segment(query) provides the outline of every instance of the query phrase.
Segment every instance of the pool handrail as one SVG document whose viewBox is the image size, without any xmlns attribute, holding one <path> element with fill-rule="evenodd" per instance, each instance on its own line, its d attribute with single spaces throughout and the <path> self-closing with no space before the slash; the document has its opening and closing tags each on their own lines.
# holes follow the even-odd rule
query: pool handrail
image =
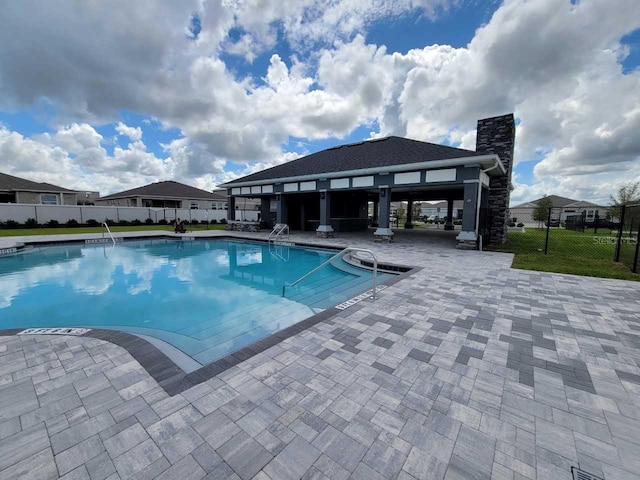
<svg viewBox="0 0 640 480">
<path fill-rule="evenodd" d="M 373 293 L 372 298 L 376 300 L 377 278 L 377 269 L 378 263 L 375 254 L 370 250 L 357 247 L 347 247 L 342 250 L 309 272 L 302 276 L 292 283 L 288 284 L 288 283 L 283 284 L 282 291 L 282 297 L 284 297 L 286 287 L 293 287 L 319 270 L 336 259 L 350 252 L 360 252 L 369 254 L 373 260 Z"/>
<path fill-rule="evenodd" d="M 290 238 L 290 231 L 289 227 L 287 223 L 281 224 L 277 223 L 274 227 L 270 234 L 268 235 L 268 241 L 270 245 L 273 237 L 273 243 L 276 244 L 280 235 L 286 231 L 287 235 L 287 240 L 291 239 Z"/>
<path fill-rule="evenodd" d="M 102 224 L 106 230 L 109 234 L 113 243 L 113 245 L 116 245 L 116 241 L 111 232 L 106 222 L 102 222 Z M 102 233 L 103 239 L 104 237 L 104 229 Z"/>
</svg>

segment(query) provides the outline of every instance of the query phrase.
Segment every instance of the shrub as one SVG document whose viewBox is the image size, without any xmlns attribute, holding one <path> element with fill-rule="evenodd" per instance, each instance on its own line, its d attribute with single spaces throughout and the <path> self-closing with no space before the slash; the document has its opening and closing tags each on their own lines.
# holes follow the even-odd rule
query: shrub
<svg viewBox="0 0 640 480">
<path fill-rule="evenodd" d="M 196 225 L 200 223 L 197 219 L 194 219 L 193 221 L 192 219 L 190 223 L 193 225 Z"/>
<path fill-rule="evenodd" d="M 18 228 L 19 224 L 17 221 L 10 219 L 8 219 L 4 224 L 5 228 L 12 229 Z"/>
<path fill-rule="evenodd" d="M 227 220 L 224 218 L 222 219 L 221 219 L 219 223 L 222 224 L 227 224 Z"/>
<path fill-rule="evenodd" d="M 105 219 L 104 222 L 105 223 L 109 226 L 112 226 L 116 223 L 111 219 Z"/>
<path fill-rule="evenodd" d="M 77 220 L 73 219 L 69 219 L 66 223 L 66 226 L 69 227 L 78 227 L 79 224 Z"/>
<path fill-rule="evenodd" d="M 456 220 L 452 223 L 454 223 L 454 225 L 462 225 L 462 220 Z"/>
<path fill-rule="evenodd" d="M 167 225 L 167 220 L 163 218 L 164 219 L 160 219 L 158 222 L 159 225 Z"/>
<path fill-rule="evenodd" d="M 218 223 L 217 219 L 212 219 L 210 222 L 210 223 L 215 225 L 216 224 Z"/>
<path fill-rule="evenodd" d="M 145 224 L 150 225 L 152 225 L 154 223 L 152 219 L 150 218 L 148 218 L 145 220 Z"/>
<path fill-rule="evenodd" d="M 516 226 L 515 222 L 514 222 L 510 220 L 508 223 L 508 227 L 514 227 Z"/>
<path fill-rule="evenodd" d="M 53 219 L 46 223 L 47 227 L 54 228 L 59 227 L 59 222 L 56 220 Z"/>
<path fill-rule="evenodd" d="M 86 225 L 91 227 L 95 227 L 100 225 L 100 224 L 97 220 L 93 219 L 89 219 L 86 221 Z"/>
<path fill-rule="evenodd" d="M 39 226 L 37 221 L 33 218 L 29 218 L 25 221 L 24 225 L 25 227 L 30 228 L 36 228 Z"/>
<path fill-rule="evenodd" d="M 134 226 L 142 225 L 142 224 L 141 220 L 137 219 L 135 219 L 131 221 L 131 225 L 136 225 Z"/>
<path fill-rule="evenodd" d="M 524 227 L 524 223 L 521 222 L 517 224 L 517 227 Z"/>
<path fill-rule="evenodd" d="M 120 226 L 126 226 L 130 225 L 130 222 L 126 220 L 121 220 L 116 223 Z"/>
</svg>

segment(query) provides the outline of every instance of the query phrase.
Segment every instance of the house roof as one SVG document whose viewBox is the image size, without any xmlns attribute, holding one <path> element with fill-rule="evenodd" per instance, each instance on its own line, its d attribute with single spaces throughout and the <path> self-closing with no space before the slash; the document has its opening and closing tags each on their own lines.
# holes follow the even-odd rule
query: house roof
<svg viewBox="0 0 640 480">
<path fill-rule="evenodd" d="M 440 160 L 454 159 L 487 155 L 483 153 L 393 136 L 333 147 L 303 157 L 226 183 L 231 186 L 236 184 L 266 180 L 317 175 L 333 172 L 344 172 L 363 169 L 378 168 Z"/>
<path fill-rule="evenodd" d="M 99 199 L 104 200 L 132 197 L 157 197 L 174 198 L 197 199 L 204 199 L 211 200 L 217 198 L 210 192 L 199 189 L 188 185 L 173 181 L 162 181 L 105 196 Z"/>
<path fill-rule="evenodd" d="M 71 190 L 44 182 L 35 182 L 3 173 L 0 173 L 0 191 L 27 191 L 50 192 L 77 193 L 73 190 Z"/>
<path fill-rule="evenodd" d="M 591 202 L 580 200 L 571 199 L 555 195 L 548 195 L 550 196 L 544 197 L 517 205 L 510 208 L 534 208 L 542 199 L 546 198 L 550 199 L 553 208 L 576 207 L 600 207 L 600 206 Z"/>
</svg>

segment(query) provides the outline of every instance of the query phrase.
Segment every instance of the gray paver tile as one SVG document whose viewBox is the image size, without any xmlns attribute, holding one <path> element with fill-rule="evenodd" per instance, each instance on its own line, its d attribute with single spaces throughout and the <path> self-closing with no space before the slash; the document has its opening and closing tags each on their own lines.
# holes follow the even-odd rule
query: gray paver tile
<svg viewBox="0 0 640 480">
<path fill-rule="evenodd" d="M 285 480 L 286 479 L 296 480 L 303 477 L 304 475 L 311 467 L 321 454 L 322 452 L 301 437 L 297 437 L 292 441 L 265 467 L 264 472 L 272 478 Z"/>
<path fill-rule="evenodd" d="M 117 471 L 121 478 L 125 480 L 136 474 L 163 457 L 161 452 L 151 439 L 149 439 L 124 453 L 115 459 L 113 461 Z"/>
<path fill-rule="evenodd" d="M 55 456 L 55 460 L 58 468 L 58 472 L 63 475 L 73 470 L 77 467 L 100 455 L 104 451 L 104 447 L 98 436 L 96 435 L 85 440 L 63 451 Z"/>
<path fill-rule="evenodd" d="M 50 444 L 45 425 L 41 424 L 26 430 L 18 432 L 0 441 L 0 471 L 25 459 L 36 453 L 48 448 Z"/>
</svg>

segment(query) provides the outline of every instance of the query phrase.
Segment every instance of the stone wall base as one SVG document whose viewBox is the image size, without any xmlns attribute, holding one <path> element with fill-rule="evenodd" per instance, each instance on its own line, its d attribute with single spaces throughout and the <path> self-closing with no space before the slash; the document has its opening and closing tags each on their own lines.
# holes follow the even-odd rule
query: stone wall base
<svg viewBox="0 0 640 480">
<path fill-rule="evenodd" d="M 260 222 L 250 222 L 232 221 L 228 221 L 226 229 L 228 231 L 251 232 L 260 232 Z"/>
<path fill-rule="evenodd" d="M 468 250 L 476 250 L 478 249 L 477 242 L 473 240 L 458 240 L 456 246 L 457 249 Z"/>
<path fill-rule="evenodd" d="M 388 243 L 392 243 L 393 241 L 393 235 L 375 235 L 375 242 Z"/>
<path fill-rule="evenodd" d="M 333 238 L 334 236 L 333 232 L 325 231 L 316 231 L 317 235 L 317 237 L 322 238 Z"/>
</svg>

